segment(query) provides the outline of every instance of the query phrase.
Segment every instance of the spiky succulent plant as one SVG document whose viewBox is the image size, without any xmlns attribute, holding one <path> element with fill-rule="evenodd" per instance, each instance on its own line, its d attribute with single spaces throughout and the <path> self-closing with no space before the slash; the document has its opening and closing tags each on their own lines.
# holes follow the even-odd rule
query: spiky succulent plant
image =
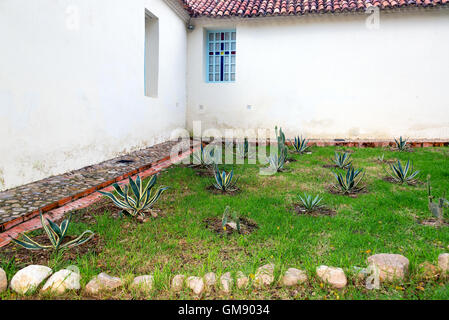
<svg viewBox="0 0 449 320">
<path fill-rule="evenodd" d="M 44 245 L 40 244 L 33 240 L 28 236 L 24 233 L 20 234 L 22 239 L 15 239 L 11 237 L 11 239 L 14 243 L 19 245 L 27 249 L 32 250 L 40 250 L 53 249 L 57 251 L 61 249 L 69 248 L 81 245 L 85 243 L 91 239 L 95 234 L 90 230 L 84 231 L 81 235 L 74 239 L 64 243 L 63 241 L 65 237 L 71 222 L 72 215 L 70 212 L 69 218 L 62 221 L 62 222 L 59 226 L 51 220 L 46 218 L 48 225 L 45 223 L 42 211 L 40 211 L 40 218 L 41 224 L 44 230 L 50 241 L 51 245 Z"/>
<path fill-rule="evenodd" d="M 401 135 L 399 139 L 397 139 L 395 138 L 396 149 L 399 151 L 405 151 L 409 149 L 409 146 L 407 140 L 402 138 L 402 136 Z"/>
<path fill-rule="evenodd" d="M 300 154 L 304 153 L 309 147 L 308 144 L 308 140 L 305 139 L 307 138 L 303 138 L 298 136 L 296 137 L 295 138 L 293 144 L 292 144 L 294 148 L 295 152 L 299 153 Z"/>
<path fill-rule="evenodd" d="M 408 183 L 408 184 L 416 182 L 416 176 L 419 174 L 420 170 L 414 171 L 413 164 L 412 164 L 409 159 L 404 167 L 398 159 L 396 164 L 390 164 L 390 171 L 386 171 L 392 177 L 395 182 L 403 184 L 404 183 Z"/>
<path fill-rule="evenodd" d="M 385 155 L 383 154 L 379 156 L 377 156 L 377 160 L 380 162 L 384 162 L 386 160 L 384 159 Z"/>
<path fill-rule="evenodd" d="M 321 205 L 320 204 L 323 198 L 319 195 L 317 195 L 314 197 L 311 195 L 306 193 L 305 192 L 303 196 L 300 195 L 298 196 L 304 208 L 308 211 L 312 211 L 317 209 L 321 207 Z"/>
<path fill-rule="evenodd" d="M 156 182 L 157 176 L 153 175 L 145 185 L 138 174 L 136 179 L 134 182 L 130 176 L 129 179 L 129 185 L 122 186 L 123 188 L 116 183 L 113 184 L 116 193 L 97 191 L 111 199 L 116 206 L 124 210 L 125 214 L 134 217 L 140 216 L 145 218 L 145 211 L 151 209 L 152 207 L 164 191 L 168 189 L 168 187 L 159 187 L 155 193 L 151 192 Z"/>
<path fill-rule="evenodd" d="M 215 163 L 215 150 L 213 147 L 209 147 L 209 145 L 205 147 L 201 144 L 200 143 L 200 148 L 194 152 L 193 151 L 192 157 L 193 155 L 193 166 L 197 166 L 206 167 L 211 165 Z"/>
<path fill-rule="evenodd" d="M 244 138 L 244 140 L 238 143 L 236 148 L 237 154 L 240 158 L 244 158 L 243 159 L 251 156 L 250 154 L 250 150 L 249 145 L 248 138 Z"/>
<path fill-rule="evenodd" d="M 273 172 L 278 172 L 282 170 L 284 166 L 285 162 L 285 156 L 282 152 L 280 155 L 276 153 L 272 153 L 268 159 L 269 165 L 268 169 Z"/>
<path fill-rule="evenodd" d="M 339 168 L 344 169 L 352 165 L 352 160 L 350 161 L 351 154 L 345 152 L 343 153 L 335 152 L 333 161 L 336 167 L 337 166 Z"/>
<path fill-rule="evenodd" d="M 221 171 L 219 169 L 217 165 L 216 164 L 214 171 L 214 176 L 215 180 L 213 184 L 215 188 L 224 192 L 234 191 L 237 190 L 236 185 L 238 178 L 234 178 L 234 174 L 232 169 L 228 174 L 225 170 Z"/>
<path fill-rule="evenodd" d="M 347 194 L 363 189 L 358 187 L 365 174 L 362 169 L 354 169 L 353 167 L 349 167 L 345 174 L 338 172 L 333 172 L 334 175 L 337 181 L 336 188 L 338 188 L 342 193 Z"/>
</svg>

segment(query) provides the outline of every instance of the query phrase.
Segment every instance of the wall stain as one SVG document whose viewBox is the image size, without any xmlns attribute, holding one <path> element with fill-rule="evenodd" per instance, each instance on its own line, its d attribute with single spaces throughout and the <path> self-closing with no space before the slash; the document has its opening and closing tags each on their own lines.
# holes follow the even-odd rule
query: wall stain
<svg viewBox="0 0 449 320">
<path fill-rule="evenodd" d="M 3 189 L 5 185 L 4 176 L 3 170 L 4 169 L 0 168 L 0 190 L 2 190 Z"/>
</svg>

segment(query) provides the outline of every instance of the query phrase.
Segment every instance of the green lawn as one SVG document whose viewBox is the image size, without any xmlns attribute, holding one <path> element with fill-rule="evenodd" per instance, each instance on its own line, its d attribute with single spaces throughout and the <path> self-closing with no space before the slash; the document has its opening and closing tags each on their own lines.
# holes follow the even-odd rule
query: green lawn
<svg viewBox="0 0 449 320">
<path fill-rule="evenodd" d="M 449 251 L 449 228 L 419 225 L 417 219 L 431 218 L 427 205 L 426 184 L 413 186 L 393 184 L 382 180 L 386 175 L 376 157 L 384 153 L 386 159 L 412 160 L 416 169 L 421 171 L 419 178 L 424 183 L 427 174 L 431 174 L 434 196 L 449 190 L 449 153 L 447 148 L 428 148 L 416 149 L 412 152 L 396 152 L 377 148 L 373 149 L 345 148 L 353 150 L 353 166 L 366 169 L 364 183 L 369 191 L 355 198 L 329 193 L 327 188 L 335 179 L 329 168 L 324 168 L 338 147 L 312 147 L 312 154 L 299 155 L 291 154 L 297 161 L 286 164 L 288 171 L 269 176 L 258 175 L 261 165 L 233 165 L 241 192 L 236 195 L 216 195 L 205 189 L 212 183 L 212 178 L 197 175 L 194 169 L 184 166 L 173 166 L 159 175 L 158 183 L 172 187 L 162 195 L 155 207 L 160 216 L 145 223 L 139 223 L 130 218 L 122 219 L 114 218 L 108 211 L 96 213 L 91 222 L 73 222 L 69 234 L 77 234 L 88 228 L 100 235 L 104 246 L 99 254 L 89 253 L 67 259 L 53 256 L 48 265 L 59 269 L 73 263 L 81 269 L 82 287 L 94 276 L 100 272 L 123 277 L 130 282 L 136 275 L 155 274 L 155 289 L 146 295 L 125 289 L 102 295 L 97 298 L 194 299 L 188 289 L 179 294 L 171 293 L 169 289 L 170 278 L 177 274 L 201 276 L 210 271 L 220 274 L 229 271 L 234 275 L 238 270 L 251 275 L 263 264 L 274 262 L 276 279 L 289 267 L 307 270 L 310 283 L 294 288 L 284 288 L 276 282 L 271 288 L 264 290 L 249 289 L 243 290 L 233 289 L 232 299 L 449 299 L 449 283 L 447 279 L 427 280 L 420 276 L 418 265 L 426 261 L 436 264 L 438 255 Z M 381 285 L 380 290 L 369 291 L 355 281 L 352 266 L 366 267 L 366 257 L 376 253 L 399 253 L 410 259 L 410 276 L 405 282 Z M 221 216 L 226 206 L 257 223 L 259 228 L 250 235 L 219 235 L 205 227 L 204 218 Z M 324 203 L 338 213 L 334 216 L 307 216 L 294 213 L 293 204 L 298 202 L 298 193 L 322 193 Z M 348 286 L 342 290 L 335 290 L 320 282 L 315 273 L 315 268 L 322 264 L 343 268 L 348 278 Z M 0 250 L 1 265 L 7 272 L 9 278 L 22 266 L 4 259 Z M 64 297 L 72 299 L 86 298 L 82 290 L 78 293 L 69 293 Z M 207 299 L 226 298 L 217 291 L 203 297 Z M 93 207 L 77 211 L 78 215 L 93 214 Z M 0 298 L 17 298 L 16 294 L 6 291 Z M 36 293 L 28 298 L 53 298 Z"/>
</svg>

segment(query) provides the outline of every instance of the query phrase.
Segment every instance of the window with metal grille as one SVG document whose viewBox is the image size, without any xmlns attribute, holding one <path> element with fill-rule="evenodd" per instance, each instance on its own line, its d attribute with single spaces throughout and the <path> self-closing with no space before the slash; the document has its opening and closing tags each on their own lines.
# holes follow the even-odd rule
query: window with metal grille
<svg viewBox="0 0 449 320">
<path fill-rule="evenodd" d="M 234 82 L 236 77 L 236 30 L 224 30 L 222 31 L 208 31 L 207 36 L 207 74 L 206 78 L 207 82 Z"/>
</svg>

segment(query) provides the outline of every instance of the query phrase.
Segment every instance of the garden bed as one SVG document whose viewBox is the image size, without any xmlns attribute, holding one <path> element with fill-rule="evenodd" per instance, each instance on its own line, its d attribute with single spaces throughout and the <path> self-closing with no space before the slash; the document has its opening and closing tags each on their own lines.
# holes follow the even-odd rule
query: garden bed
<svg viewBox="0 0 449 320">
<path fill-rule="evenodd" d="M 89 253 L 96 254 L 100 253 L 104 244 L 100 236 L 96 234 L 90 241 L 83 245 L 66 250 L 61 250 L 59 254 L 51 250 L 47 250 L 31 251 L 13 244 L 12 242 L 5 247 L 1 248 L 2 252 L 1 251 L 2 260 L 10 262 L 12 261 L 18 266 L 24 266 L 32 264 L 46 265 L 53 259 L 57 259 L 63 262 L 75 261 L 78 257 Z M 32 239 L 43 245 L 49 245 L 51 244 L 46 234 L 39 234 Z M 76 236 L 67 236 L 66 241 L 74 240 Z"/>
<path fill-rule="evenodd" d="M 238 187 L 243 190 L 229 197 L 221 197 L 207 189 L 211 182 L 211 177 L 197 175 L 196 169 L 183 165 L 174 165 L 159 175 L 157 185 L 170 186 L 155 204 L 154 209 L 158 216 L 145 223 L 139 223 L 131 218 L 119 218 L 119 210 L 107 198 L 74 213 L 68 236 L 80 234 L 84 229 L 91 229 L 96 235 L 93 241 L 67 252 L 63 259 L 57 263 L 46 253 L 38 253 L 19 249 L 12 244 L 0 249 L 0 267 L 4 268 L 9 278 L 23 265 L 35 263 L 57 265 L 58 269 L 73 265 L 80 267 L 82 288 L 94 276 L 103 272 L 129 280 L 138 275 L 155 274 L 154 290 L 143 295 L 134 295 L 127 286 L 108 295 L 100 295 L 93 298 L 135 299 L 191 299 L 195 297 L 189 289 L 174 294 L 168 285 L 175 274 L 200 276 L 210 271 L 218 274 L 241 271 L 247 275 L 254 275 L 257 267 L 271 262 L 276 265 L 276 279 L 290 267 L 305 269 L 309 277 L 308 283 L 291 289 L 283 287 L 277 282 L 265 290 L 247 289 L 243 290 L 233 289 L 232 298 L 238 299 L 449 299 L 449 283 L 441 277 L 423 281 L 420 277 L 418 265 L 428 261 L 434 264 L 440 253 L 449 252 L 449 227 L 444 225 L 438 228 L 416 223 L 432 217 L 427 208 L 427 195 L 425 186 L 418 185 L 414 188 L 401 188 L 382 179 L 385 174 L 381 164 L 373 162 L 373 158 L 383 153 L 390 158 L 398 158 L 402 161 L 412 160 L 415 169 L 421 171 L 419 178 L 424 180 L 427 174 L 431 174 L 433 194 L 440 195 L 449 190 L 447 148 L 427 148 L 404 153 L 377 148 L 367 149 L 355 149 L 351 156 L 355 168 L 363 168 L 366 174 L 362 182 L 370 191 L 356 198 L 330 193 L 327 186 L 336 182 L 331 170 L 322 167 L 334 154 L 337 147 L 312 147 L 313 154 L 306 157 L 292 153 L 288 156 L 298 160 L 285 165 L 286 171 L 266 176 L 258 174 L 261 164 L 233 165 Z M 382 284 L 380 290 L 367 290 L 351 272 L 354 266 L 366 267 L 366 257 L 376 253 L 398 253 L 410 259 L 410 275 L 405 283 Z M 221 217 L 226 206 L 237 212 L 244 223 L 250 221 L 257 225 L 250 233 L 216 236 L 221 226 Z M 338 292 L 321 282 L 316 276 L 315 268 L 322 264 L 343 268 L 348 277 L 348 286 Z M 304 215 L 298 206 L 298 194 L 323 195 L 322 205 L 333 209 L 335 213 L 318 212 Z M 205 299 L 226 299 L 217 289 L 204 295 Z M 63 297 L 80 299 L 91 298 L 82 290 Z M 0 294 L 0 299 L 17 299 L 17 295 L 9 290 Z M 30 234 L 38 241 L 44 241 L 42 231 L 35 231 Z M 37 294 L 21 298 L 40 299 L 42 294 Z"/>
</svg>

